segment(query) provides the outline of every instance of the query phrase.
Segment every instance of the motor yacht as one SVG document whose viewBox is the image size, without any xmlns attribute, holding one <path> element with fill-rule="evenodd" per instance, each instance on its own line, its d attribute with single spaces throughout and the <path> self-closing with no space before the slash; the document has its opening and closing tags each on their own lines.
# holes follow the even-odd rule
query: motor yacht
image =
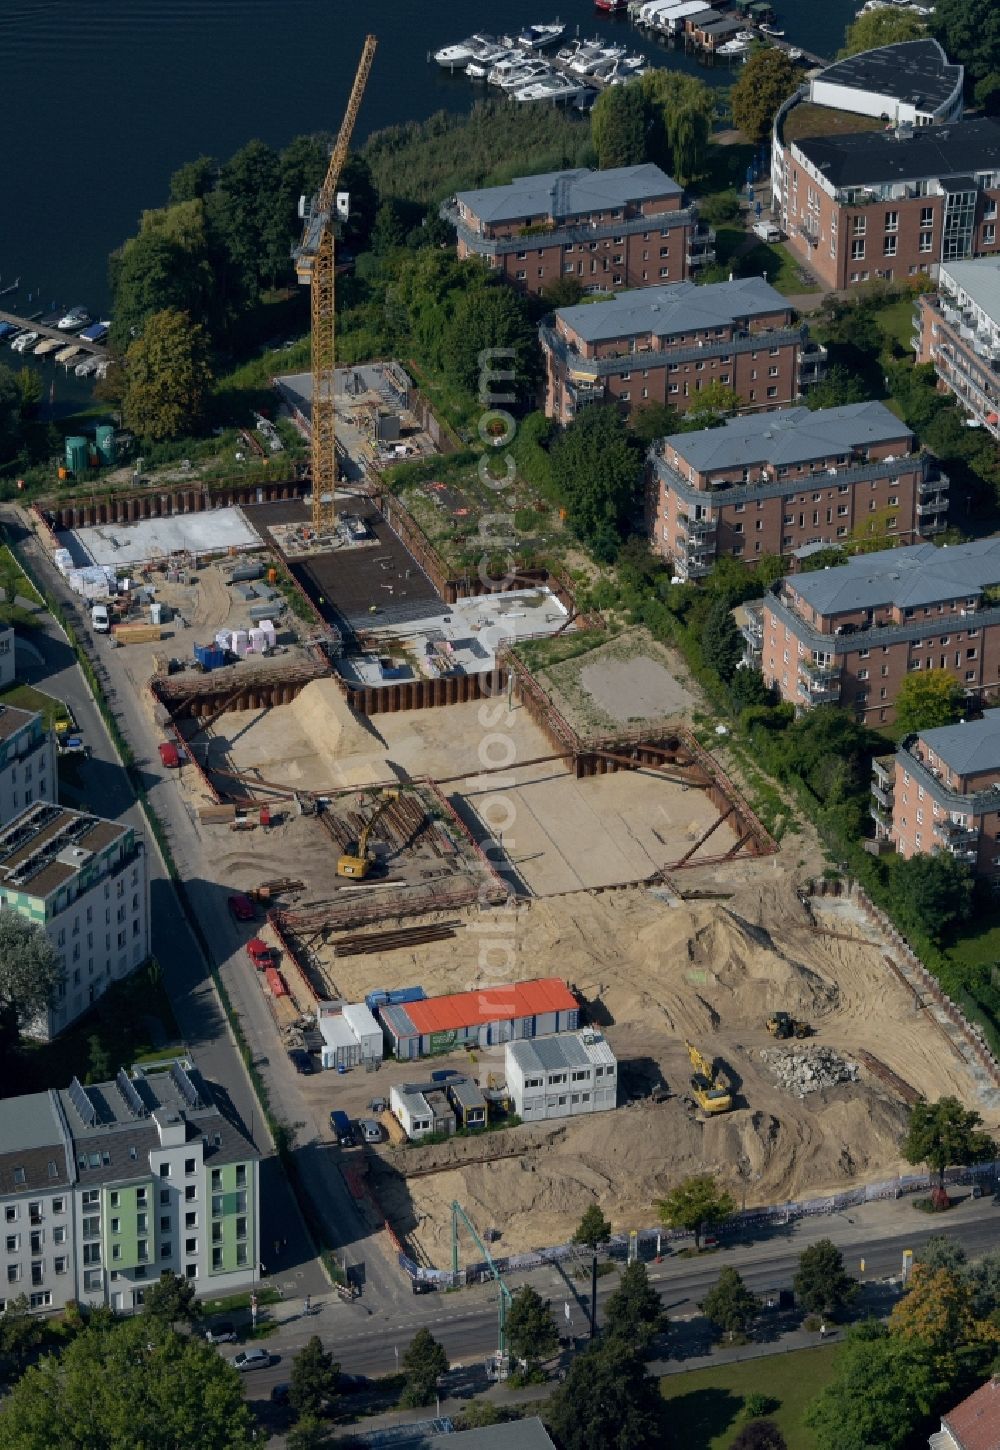
<svg viewBox="0 0 1000 1450">
<path fill-rule="evenodd" d="M 531 50 L 540 50 L 558 42 L 565 35 L 566 26 L 557 20 L 553 23 L 538 25 L 530 25 L 524 28 L 517 38 L 517 43 L 524 48 Z"/>
</svg>

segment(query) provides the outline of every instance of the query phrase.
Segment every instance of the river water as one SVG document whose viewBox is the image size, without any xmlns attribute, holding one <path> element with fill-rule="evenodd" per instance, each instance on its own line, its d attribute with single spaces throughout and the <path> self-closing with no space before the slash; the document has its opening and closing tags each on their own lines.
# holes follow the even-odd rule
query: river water
<svg viewBox="0 0 1000 1450">
<path fill-rule="evenodd" d="M 424 117 L 441 108 L 465 110 L 482 89 L 427 62 L 428 53 L 477 29 L 495 32 L 553 19 L 559 5 L 572 33 L 613 32 L 660 63 L 697 71 L 712 83 L 729 83 L 736 73 L 724 64 L 710 68 L 633 30 L 628 20 L 603 18 L 586 0 L 443 0 L 424 7 L 407 0 L 63 0 L 0 0 L 0 76 L 4 88 L 0 153 L 0 290 L 20 275 L 21 292 L 0 302 L 23 311 L 83 303 L 95 314 L 108 304 L 106 261 L 109 251 L 136 229 L 141 209 L 165 202 L 170 173 L 201 152 L 224 158 L 255 136 L 279 147 L 295 134 L 338 127 L 366 29 L 378 33 L 379 48 L 356 133 L 359 138 L 384 125 Z M 773 0 L 790 41 L 822 55 L 834 55 L 859 0 Z"/>
</svg>

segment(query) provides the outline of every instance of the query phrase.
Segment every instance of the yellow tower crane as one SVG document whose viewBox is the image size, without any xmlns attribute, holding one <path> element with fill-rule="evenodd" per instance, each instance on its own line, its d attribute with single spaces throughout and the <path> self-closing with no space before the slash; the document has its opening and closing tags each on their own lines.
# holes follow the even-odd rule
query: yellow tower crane
<svg viewBox="0 0 1000 1450">
<path fill-rule="evenodd" d="M 349 197 L 336 191 L 376 51 L 376 37 L 367 35 L 346 110 L 321 189 L 308 206 L 305 198 L 299 203 L 305 229 L 295 256 L 298 281 L 311 286 L 312 449 L 312 523 L 317 534 L 329 533 L 335 522 L 335 491 L 339 475 L 336 454 L 335 381 L 335 232 L 349 212 Z"/>
</svg>

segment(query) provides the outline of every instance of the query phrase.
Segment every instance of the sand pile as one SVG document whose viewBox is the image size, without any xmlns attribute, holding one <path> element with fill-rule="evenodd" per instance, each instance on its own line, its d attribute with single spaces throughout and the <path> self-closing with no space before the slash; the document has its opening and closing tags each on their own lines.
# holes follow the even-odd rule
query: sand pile
<svg viewBox="0 0 1000 1450">
<path fill-rule="evenodd" d="M 362 785 L 386 779 L 385 745 L 375 729 L 352 711 L 335 680 L 325 678 L 311 681 L 296 697 L 290 707 L 297 725 L 327 768 L 330 786 Z"/>
</svg>

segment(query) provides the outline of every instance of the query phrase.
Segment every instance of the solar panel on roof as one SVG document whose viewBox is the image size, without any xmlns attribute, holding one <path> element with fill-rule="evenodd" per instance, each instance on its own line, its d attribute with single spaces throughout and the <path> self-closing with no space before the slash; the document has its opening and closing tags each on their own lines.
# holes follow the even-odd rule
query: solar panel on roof
<svg viewBox="0 0 1000 1450">
<path fill-rule="evenodd" d="M 120 1069 L 116 1077 L 116 1086 L 127 1107 L 135 1116 L 142 1117 L 146 1116 L 146 1108 L 134 1085 L 124 1069 Z"/>
<path fill-rule="evenodd" d="M 68 1090 L 68 1095 L 73 1106 L 84 1124 L 89 1127 L 95 1126 L 97 1121 L 97 1112 L 85 1089 L 75 1075 Z"/>
<path fill-rule="evenodd" d="M 197 1088 L 191 1078 L 178 1061 L 171 1063 L 170 1075 L 181 1094 L 191 1108 L 196 1109 L 204 1106 Z"/>
</svg>

